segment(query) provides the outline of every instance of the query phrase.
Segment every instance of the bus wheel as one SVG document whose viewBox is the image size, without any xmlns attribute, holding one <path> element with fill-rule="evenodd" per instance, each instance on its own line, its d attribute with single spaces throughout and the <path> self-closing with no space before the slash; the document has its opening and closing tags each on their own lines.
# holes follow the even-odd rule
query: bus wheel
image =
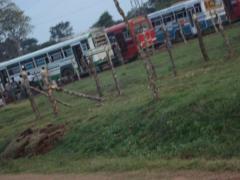
<svg viewBox="0 0 240 180">
<path fill-rule="evenodd" d="M 65 69 L 62 73 L 62 78 L 65 80 L 67 80 L 67 82 L 70 82 L 74 80 L 74 74 L 73 70 L 69 69 Z"/>
</svg>

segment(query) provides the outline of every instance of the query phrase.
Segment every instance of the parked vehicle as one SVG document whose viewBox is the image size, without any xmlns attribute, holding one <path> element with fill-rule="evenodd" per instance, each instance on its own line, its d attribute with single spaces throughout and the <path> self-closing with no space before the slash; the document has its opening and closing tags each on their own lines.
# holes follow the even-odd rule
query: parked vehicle
<svg viewBox="0 0 240 180">
<path fill-rule="evenodd" d="M 227 20 L 222 0 L 189 0 L 187 1 L 179 2 L 165 9 L 160 10 L 150 14 L 148 16 L 151 21 L 153 26 L 155 29 L 157 38 L 157 42 L 160 44 L 164 42 L 164 36 L 162 31 L 160 30 L 163 25 L 169 33 L 170 37 L 172 41 L 177 41 L 181 38 L 180 33 L 180 25 L 182 28 L 183 32 L 186 37 L 191 37 L 195 36 L 197 32 L 193 19 L 193 15 L 195 14 L 199 21 L 202 30 L 205 31 L 213 27 L 212 19 L 215 12 L 222 18 L 222 22 L 226 22 Z"/>
<path fill-rule="evenodd" d="M 229 17 L 230 21 L 234 22 L 235 21 L 240 20 L 240 0 L 223 0 L 225 7 L 226 12 L 228 17 Z"/>
<path fill-rule="evenodd" d="M 107 34 L 112 45 L 112 48 L 116 55 L 119 52 L 116 52 L 120 50 L 125 63 L 135 58 L 138 54 L 138 48 L 136 42 L 132 36 L 127 29 L 127 25 L 125 23 L 122 23 L 115 25 L 106 29 Z"/>
<path fill-rule="evenodd" d="M 156 43 L 156 37 L 155 32 L 153 28 L 149 19 L 143 16 L 140 16 L 129 20 L 130 29 L 128 29 L 127 25 L 124 23 L 120 23 L 111 27 L 107 28 L 106 31 L 112 45 L 113 49 L 116 49 L 118 45 L 119 46 L 121 50 L 122 56 L 126 62 L 134 58 L 138 55 L 138 47 L 137 40 L 140 44 L 141 48 L 148 48 L 152 46 Z"/>
<path fill-rule="evenodd" d="M 32 77 L 34 82 L 40 81 L 41 77 L 40 72 L 42 67 L 46 67 L 48 69 L 50 77 L 54 80 L 58 80 L 65 77 L 71 77 L 77 75 L 86 73 L 86 69 L 84 69 L 81 63 L 81 59 L 86 59 L 85 57 L 91 56 L 94 62 L 99 69 L 107 63 L 106 54 L 106 49 L 110 49 L 110 55 L 113 56 L 113 52 L 108 38 L 103 28 L 99 28 L 95 29 L 92 29 L 76 37 L 40 50 L 2 63 L 0 63 L 0 79 L 4 87 L 7 82 L 14 78 L 16 82 L 20 81 L 20 73 L 24 65 L 27 71 Z"/>
<path fill-rule="evenodd" d="M 153 44 L 156 44 L 156 36 L 155 31 L 149 19 L 150 18 L 148 18 L 144 16 L 139 16 L 135 18 L 129 20 L 130 30 L 130 34 L 131 32 L 132 36 L 135 36 L 137 41 L 140 43 L 141 48 L 148 48 L 155 45 Z"/>
</svg>

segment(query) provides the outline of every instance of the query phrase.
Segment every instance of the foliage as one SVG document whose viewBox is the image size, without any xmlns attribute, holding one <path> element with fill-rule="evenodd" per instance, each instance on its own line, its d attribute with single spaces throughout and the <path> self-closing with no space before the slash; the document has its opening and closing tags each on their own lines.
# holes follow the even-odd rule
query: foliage
<svg viewBox="0 0 240 180">
<path fill-rule="evenodd" d="M 73 34 L 73 29 L 69 21 L 65 21 L 67 22 L 61 22 L 54 26 L 50 28 L 50 32 L 51 36 L 50 37 L 50 41 L 54 41 L 57 42 L 61 41 L 61 39 L 72 36 Z"/>
<path fill-rule="evenodd" d="M 178 169 L 232 170 L 240 171 L 239 133 L 240 129 L 239 117 L 240 101 L 240 85 L 239 74 L 240 62 L 239 29 L 237 25 L 228 29 L 227 33 L 237 53 L 236 57 L 232 59 L 225 59 L 226 51 L 222 37 L 218 34 L 209 35 L 204 39 L 211 59 L 208 63 L 204 63 L 196 40 L 189 40 L 188 45 L 180 44 L 174 45 L 173 52 L 178 70 L 178 77 L 173 79 L 167 53 L 162 51 L 152 57 L 159 77 L 158 84 L 161 94 L 161 100 L 153 103 L 147 87 L 147 82 L 143 65 L 141 61 L 131 63 L 116 69 L 124 95 L 117 97 L 110 71 L 99 74 L 105 96 L 105 102 L 100 106 L 86 100 L 60 94 L 56 94 L 58 98 L 72 104 L 73 108 L 60 107 L 61 111 L 61 116 L 55 119 L 45 97 L 36 97 L 42 113 L 42 121 L 35 121 L 28 100 L 10 105 L 0 110 L 0 150 L 4 149 L 9 141 L 18 133 L 29 127 L 42 127 L 49 123 L 67 123 L 68 131 L 65 137 L 52 152 L 44 156 L 21 159 L 13 161 L 0 162 L 0 172 L 10 173 L 15 172 L 42 172 L 46 173 L 90 171 L 125 171 L 141 169 L 163 168 Z M 89 77 L 65 87 L 92 94 L 96 92 L 93 80 Z"/>
<path fill-rule="evenodd" d="M 0 38 L 1 46 L 4 47 L 5 51 L 1 51 L 0 54 L 2 60 L 6 59 L 9 57 L 14 57 L 20 55 L 21 47 L 21 41 L 25 40 L 27 36 L 31 31 L 32 30 L 32 26 L 30 24 L 30 18 L 24 14 L 24 12 L 17 7 L 16 4 L 9 0 L 0 0 Z M 12 52 L 12 47 L 7 45 L 9 45 L 9 40 L 13 44 L 16 51 L 16 53 L 10 54 L 8 53 Z"/>
<path fill-rule="evenodd" d="M 109 27 L 115 24 L 115 23 L 112 17 L 109 13 L 110 12 L 105 11 L 100 17 L 98 21 L 92 26 L 95 27 Z"/>
<path fill-rule="evenodd" d="M 169 1 L 163 0 L 150 0 L 148 1 L 150 5 L 156 8 L 157 10 L 162 9 L 168 7 L 173 4 L 180 1 L 184 1 L 182 0 L 167 0 Z"/>
<path fill-rule="evenodd" d="M 35 51 L 39 49 L 38 40 L 34 38 L 28 38 L 24 40 L 21 42 L 21 45 L 23 54 L 29 53 Z"/>
</svg>

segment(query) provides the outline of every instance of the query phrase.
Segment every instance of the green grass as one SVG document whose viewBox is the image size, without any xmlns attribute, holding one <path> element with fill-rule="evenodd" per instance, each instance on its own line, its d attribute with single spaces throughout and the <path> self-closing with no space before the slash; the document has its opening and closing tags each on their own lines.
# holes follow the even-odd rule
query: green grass
<svg viewBox="0 0 240 180">
<path fill-rule="evenodd" d="M 105 97 L 105 101 L 101 106 L 87 100 L 68 96 L 63 94 L 57 94 L 58 97 L 74 106 L 72 109 L 60 106 L 61 114 L 55 119 L 45 97 L 38 97 L 37 101 L 43 116 L 41 120 L 35 121 L 28 101 L 10 105 L 0 110 L 0 153 L 10 140 L 25 128 L 33 126 L 40 127 L 50 123 L 65 123 L 68 130 L 63 140 L 57 144 L 56 148 L 46 155 L 35 157 L 0 162 L 0 173 L 38 172 L 45 173 L 63 172 L 122 171 L 157 168 L 162 169 L 173 169 L 233 170 L 240 171 L 240 111 L 240 70 L 240 34 L 239 25 L 235 24 L 227 30 L 237 54 L 233 59 L 226 59 L 227 51 L 219 34 L 208 35 L 204 38 L 211 60 L 208 64 L 204 62 L 199 50 L 197 40 L 191 40 L 187 45 L 181 44 L 176 44 L 173 52 L 176 62 L 179 77 L 174 78 L 172 74 L 168 56 L 166 52 L 158 52 L 153 58 L 158 76 L 158 83 L 161 99 L 157 102 L 153 101 L 147 85 L 147 78 L 142 61 L 137 61 L 116 69 L 124 95 L 117 97 L 110 71 L 99 74 Z M 66 88 L 83 92 L 96 94 L 94 82 L 91 78 L 87 78 L 82 81 L 71 84 Z"/>
</svg>

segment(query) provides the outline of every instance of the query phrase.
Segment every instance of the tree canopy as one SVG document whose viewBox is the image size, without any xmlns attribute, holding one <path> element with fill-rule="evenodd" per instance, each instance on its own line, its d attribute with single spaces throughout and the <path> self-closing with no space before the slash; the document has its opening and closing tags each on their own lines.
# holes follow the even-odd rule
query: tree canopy
<svg viewBox="0 0 240 180">
<path fill-rule="evenodd" d="M 61 39 L 68 37 L 73 35 L 73 29 L 69 21 L 65 21 L 67 22 L 61 22 L 56 25 L 52 27 L 50 27 L 50 41 L 54 41 L 57 42 L 61 41 Z"/>
<path fill-rule="evenodd" d="M 22 10 L 14 3 L 10 0 L 0 0 L 0 39 L 1 47 L 4 50 L 0 52 L 1 61 L 2 61 L 9 58 L 15 57 L 21 54 L 21 42 L 25 40 L 33 28 L 30 23 L 30 17 L 26 16 Z M 15 50 L 13 52 L 13 48 L 14 46 Z"/>
<path fill-rule="evenodd" d="M 109 27 L 115 24 L 115 22 L 112 17 L 109 13 L 110 12 L 105 11 L 99 18 L 98 21 L 91 27 Z"/>
</svg>

